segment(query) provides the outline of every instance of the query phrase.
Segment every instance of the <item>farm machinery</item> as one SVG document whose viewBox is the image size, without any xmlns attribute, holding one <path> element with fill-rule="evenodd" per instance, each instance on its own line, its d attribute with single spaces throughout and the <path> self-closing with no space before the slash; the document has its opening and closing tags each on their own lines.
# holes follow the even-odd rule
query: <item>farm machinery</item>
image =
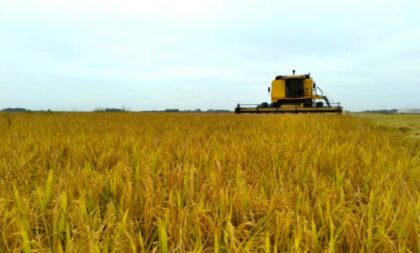
<svg viewBox="0 0 420 253">
<path fill-rule="evenodd" d="M 311 74 L 297 75 L 295 73 L 294 69 L 292 75 L 277 75 L 271 84 L 271 87 L 268 87 L 268 91 L 271 95 L 271 103 L 264 102 L 260 104 L 238 104 L 235 109 L 235 113 L 336 113 L 341 114 L 343 110 L 339 103 L 331 103 L 328 98 L 324 95 L 322 90 L 318 87 L 310 75 Z"/>
</svg>

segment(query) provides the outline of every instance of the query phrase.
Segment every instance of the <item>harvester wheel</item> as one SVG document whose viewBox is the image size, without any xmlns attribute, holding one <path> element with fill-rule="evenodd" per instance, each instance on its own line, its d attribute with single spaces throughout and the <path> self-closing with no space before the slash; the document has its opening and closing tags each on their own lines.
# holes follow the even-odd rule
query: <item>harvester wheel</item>
<svg viewBox="0 0 420 253">
<path fill-rule="evenodd" d="M 266 102 L 264 102 L 260 104 L 260 107 L 263 108 L 267 108 L 268 107 L 268 103 Z"/>
</svg>

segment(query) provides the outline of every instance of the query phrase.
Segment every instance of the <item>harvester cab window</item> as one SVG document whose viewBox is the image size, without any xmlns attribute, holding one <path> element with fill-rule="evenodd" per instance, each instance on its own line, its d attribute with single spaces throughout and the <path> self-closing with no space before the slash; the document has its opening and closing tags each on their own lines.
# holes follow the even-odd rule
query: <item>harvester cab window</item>
<svg viewBox="0 0 420 253">
<path fill-rule="evenodd" d="M 288 78 L 290 79 L 286 79 L 286 97 L 289 98 L 295 98 L 304 97 L 304 82 L 303 84 L 304 79 L 296 78 Z"/>
</svg>

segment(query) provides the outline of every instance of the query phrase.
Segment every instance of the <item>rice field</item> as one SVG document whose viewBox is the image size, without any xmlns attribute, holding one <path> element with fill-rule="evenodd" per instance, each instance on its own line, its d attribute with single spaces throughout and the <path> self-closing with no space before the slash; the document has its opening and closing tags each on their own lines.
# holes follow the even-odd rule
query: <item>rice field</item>
<svg viewBox="0 0 420 253">
<path fill-rule="evenodd" d="M 0 115 L 0 252 L 268 252 L 420 252 L 420 152 L 418 143 L 394 138 L 398 131 L 385 130 L 366 117 L 327 115 L 244 115 L 220 114 L 106 113 L 36 113 L 4 114 Z"/>
<path fill-rule="evenodd" d="M 383 130 L 388 130 L 398 132 L 403 135 L 412 139 L 412 141 L 420 141 L 420 114 L 394 114 L 390 115 L 378 114 L 363 114 L 359 116 L 365 117 L 371 120 Z"/>
</svg>

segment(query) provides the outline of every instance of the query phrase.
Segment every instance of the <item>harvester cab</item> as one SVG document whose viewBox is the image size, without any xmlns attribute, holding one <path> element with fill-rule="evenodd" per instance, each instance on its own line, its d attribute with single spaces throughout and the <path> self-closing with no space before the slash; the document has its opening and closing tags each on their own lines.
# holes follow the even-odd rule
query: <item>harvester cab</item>
<svg viewBox="0 0 420 253">
<path fill-rule="evenodd" d="M 294 69 L 292 75 L 280 75 L 276 76 L 268 90 L 271 96 L 271 103 L 266 102 L 259 104 L 238 104 L 234 111 L 237 113 L 339 113 L 341 114 L 343 110 L 339 103 L 331 103 L 328 98 L 324 95 L 322 90 L 318 87 L 310 75 L 311 74 L 297 75 L 295 73 Z"/>
</svg>

